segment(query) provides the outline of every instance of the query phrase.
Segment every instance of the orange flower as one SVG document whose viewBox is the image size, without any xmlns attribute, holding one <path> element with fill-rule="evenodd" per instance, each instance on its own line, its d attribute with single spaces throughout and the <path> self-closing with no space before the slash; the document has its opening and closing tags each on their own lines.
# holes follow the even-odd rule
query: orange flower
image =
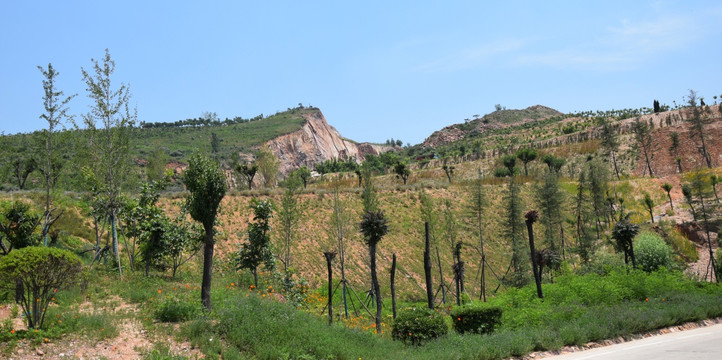
<svg viewBox="0 0 722 360">
<path fill-rule="evenodd" d="M 15 332 L 14 328 L 13 330 L 10 331 L 11 334 L 14 334 Z"/>
<path fill-rule="evenodd" d="M 44 338 L 44 341 L 47 342 L 48 342 L 48 338 Z"/>
<path fill-rule="evenodd" d="M 232 281 L 231 286 L 235 286 L 235 285 Z"/>
<path fill-rule="evenodd" d="M 197 290 L 199 288 L 196 286 L 195 285 L 194 290 Z"/>
<path fill-rule="evenodd" d="M 157 289 L 159 290 L 157 291 L 159 294 L 163 292 L 162 291 L 161 289 Z"/>
<path fill-rule="evenodd" d="M 644 300 L 647 302 L 650 300 L 647 298 Z"/>
<path fill-rule="evenodd" d="M 461 321 L 461 318 L 459 317 L 456 319 L 459 321 Z"/>
<path fill-rule="evenodd" d="M 55 298 L 54 297 L 50 300 L 55 301 Z"/>
</svg>

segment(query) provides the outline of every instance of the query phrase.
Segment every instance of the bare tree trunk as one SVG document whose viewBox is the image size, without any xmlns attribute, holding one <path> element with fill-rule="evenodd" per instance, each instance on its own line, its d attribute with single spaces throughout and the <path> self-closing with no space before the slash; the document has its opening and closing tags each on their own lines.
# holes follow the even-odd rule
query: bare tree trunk
<svg viewBox="0 0 722 360">
<path fill-rule="evenodd" d="M 427 301 L 429 309 L 434 309 L 434 301 L 432 280 L 431 271 L 430 246 L 430 240 L 429 223 L 425 221 L 425 239 L 424 262 L 424 268 L 426 284 Z"/>
<path fill-rule="evenodd" d="M 204 259 L 202 280 L 201 293 L 201 299 L 203 307 L 210 312 L 212 308 L 210 295 L 211 291 L 212 271 L 212 265 L 214 249 L 213 226 L 213 222 L 207 225 L 205 223 Z M 256 276 L 254 270 L 254 279 Z M 257 278 L 256 280 L 256 287 L 257 285 Z"/>
<path fill-rule="evenodd" d="M 396 253 L 393 253 L 392 258 L 392 265 L 390 275 L 390 285 L 392 300 L 392 308 L 393 318 L 395 319 L 397 315 L 396 301 L 395 284 L 395 278 L 396 266 L 397 262 Z"/>
<path fill-rule="evenodd" d="M 376 302 L 376 308 L 375 321 L 376 331 L 379 335 L 382 331 L 381 324 L 381 318 L 382 304 L 380 291 L 380 287 L 378 281 L 377 275 L 376 260 L 376 246 L 375 244 L 369 247 L 372 286 Z"/>
<path fill-rule="evenodd" d="M 541 277 L 539 269 L 537 263 L 536 258 L 536 254 L 534 241 L 533 224 L 536 219 L 536 211 L 531 211 L 526 214 L 527 218 L 526 223 L 528 232 L 530 249 L 530 254 L 533 271 L 534 276 L 537 290 L 537 294 L 539 298 L 543 298 L 541 283 Z"/>
<path fill-rule="evenodd" d="M 333 324 L 333 288 L 332 265 L 332 261 L 337 254 L 334 252 L 323 252 L 327 262 L 328 282 L 328 302 L 327 304 L 329 316 L 329 325 Z"/>
</svg>

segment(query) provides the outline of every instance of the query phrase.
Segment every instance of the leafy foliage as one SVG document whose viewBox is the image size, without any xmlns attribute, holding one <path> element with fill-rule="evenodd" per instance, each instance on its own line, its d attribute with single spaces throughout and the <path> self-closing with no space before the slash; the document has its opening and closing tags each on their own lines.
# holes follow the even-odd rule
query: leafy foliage
<svg viewBox="0 0 722 360">
<path fill-rule="evenodd" d="M 461 334 L 467 333 L 486 334 L 490 334 L 499 326 L 502 315 L 502 308 L 494 306 L 482 306 L 478 305 L 467 305 L 453 308 L 450 314 L 454 329 Z"/>
<path fill-rule="evenodd" d="M 14 249 L 18 249 L 39 244 L 40 238 L 34 233 L 41 220 L 40 216 L 31 210 L 30 205 L 19 200 L 12 202 L 6 202 L 0 205 L 0 250 L 5 255 Z"/>
<path fill-rule="evenodd" d="M 444 316 L 436 311 L 423 307 L 416 307 L 407 309 L 401 311 L 393 323 L 392 332 L 393 339 L 401 341 L 405 343 L 418 346 L 426 342 L 440 337 L 448 333 L 448 328 L 444 321 Z"/>
<path fill-rule="evenodd" d="M 30 328 L 42 328 L 48 304 L 56 291 L 70 286 L 76 282 L 83 269 L 80 259 L 74 254 L 67 250 L 47 247 L 26 247 L 14 251 L 0 259 L 0 286 L 7 288 L 15 289 L 17 283 L 23 284 L 20 296 L 20 303 Z"/>
<path fill-rule="evenodd" d="M 270 237 L 269 233 L 270 229 L 270 220 L 273 216 L 274 207 L 270 200 L 259 200 L 254 198 L 251 202 L 251 207 L 254 212 L 254 222 L 249 225 L 247 230 L 248 242 L 241 244 L 240 250 L 236 261 L 238 270 L 247 269 L 253 272 L 256 287 L 257 285 L 257 269 L 262 263 L 271 270 L 274 266 L 274 260 L 271 248 Z"/>
<path fill-rule="evenodd" d="M 669 247 L 660 237 L 655 234 L 647 232 L 645 232 L 638 235 L 635 239 L 635 253 L 637 262 L 642 270 L 649 272 L 655 271 L 661 267 L 669 268 L 673 266 L 671 255 L 671 251 Z"/>
</svg>

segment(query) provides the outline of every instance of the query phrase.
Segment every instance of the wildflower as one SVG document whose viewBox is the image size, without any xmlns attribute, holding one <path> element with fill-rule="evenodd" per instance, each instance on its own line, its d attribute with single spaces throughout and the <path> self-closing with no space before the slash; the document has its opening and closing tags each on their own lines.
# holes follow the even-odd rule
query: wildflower
<svg viewBox="0 0 722 360">
<path fill-rule="evenodd" d="M 13 330 L 10 331 L 11 334 L 14 334 L 15 332 L 14 328 Z"/>
<path fill-rule="evenodd" d="M 235 285 L 232 281 L 231 286 L 235 286 Z"/>
<path fill-rule="evenodd" d="M 157 289 L 159 290 L 157 291 L 159 294 L 163 292 L 162 291 L 161 289 Z"/>
<path fill-rule="evenodd" d="M 456 319 L 459 321 L 461 321 L 461 318 L 459 317 Z"/>
<path fill-rule="evenodd" d="M 44 338 L 44 342 L 48 342 L 49 341 L 48 338 Z"/>
<path fill-rule="evenodd" d="M 55 300 L 54 296 L 53 298 L 51 298 L 52 301 L 56 301 Z"/>
<path fill-rule="evenodd" d="M 647 298 L 646 297 L 645 302 L 648 302 L 649 300 L 649 298 Z"/>
<path fill-rule="evenodd" d="M 37 329 L 35 329 L 34 332 L 37 333 L 40 331 Z"/>
<path fill-rule="evenodd" d="M 194 290 L 197 290 L 199 288 L 196 286 L 195 285 Z"/>
</svg>

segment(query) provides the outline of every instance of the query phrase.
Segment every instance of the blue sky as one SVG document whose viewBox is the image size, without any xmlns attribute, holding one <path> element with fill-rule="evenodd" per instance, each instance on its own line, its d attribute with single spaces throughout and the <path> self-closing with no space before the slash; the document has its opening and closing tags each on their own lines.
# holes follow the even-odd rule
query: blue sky
<svg viewBox="0 0 722 360">
<path fill-rule="evenodd" d="M 518 109 L 541 103 L 564 112 L 650 106 L 653 99 L 670 104 L 694 89 L 710 103 L 722 93 L 722 3 L 718 1 L 365 1 L 192 1 L 7 1 L 0 3 L 0 131 L 7 134 L 37 130 L 47 125 L 39 116 L 42 112 L 42 76 L 35 66 L 51 63 L 60 73 L 58 85 L 66 94 L 79 93 L 70 105 L 71 113 L 82 114 L 89 110 L 80 68 L 91 68 L 90 58 L 101 59 L 107 47 L 117 66 L 113 81 L 129 84 L 140 121 L 171 121 L 199 116 L 204 112 L 214 112 L 223 117 L 266 115 L 301 103 L 320 107 L 330 124 L 353 140 L 382 142 L 391 137 L 415 144 L 442 127 L 491 112 L 496 104 Z"/>
</svg>

